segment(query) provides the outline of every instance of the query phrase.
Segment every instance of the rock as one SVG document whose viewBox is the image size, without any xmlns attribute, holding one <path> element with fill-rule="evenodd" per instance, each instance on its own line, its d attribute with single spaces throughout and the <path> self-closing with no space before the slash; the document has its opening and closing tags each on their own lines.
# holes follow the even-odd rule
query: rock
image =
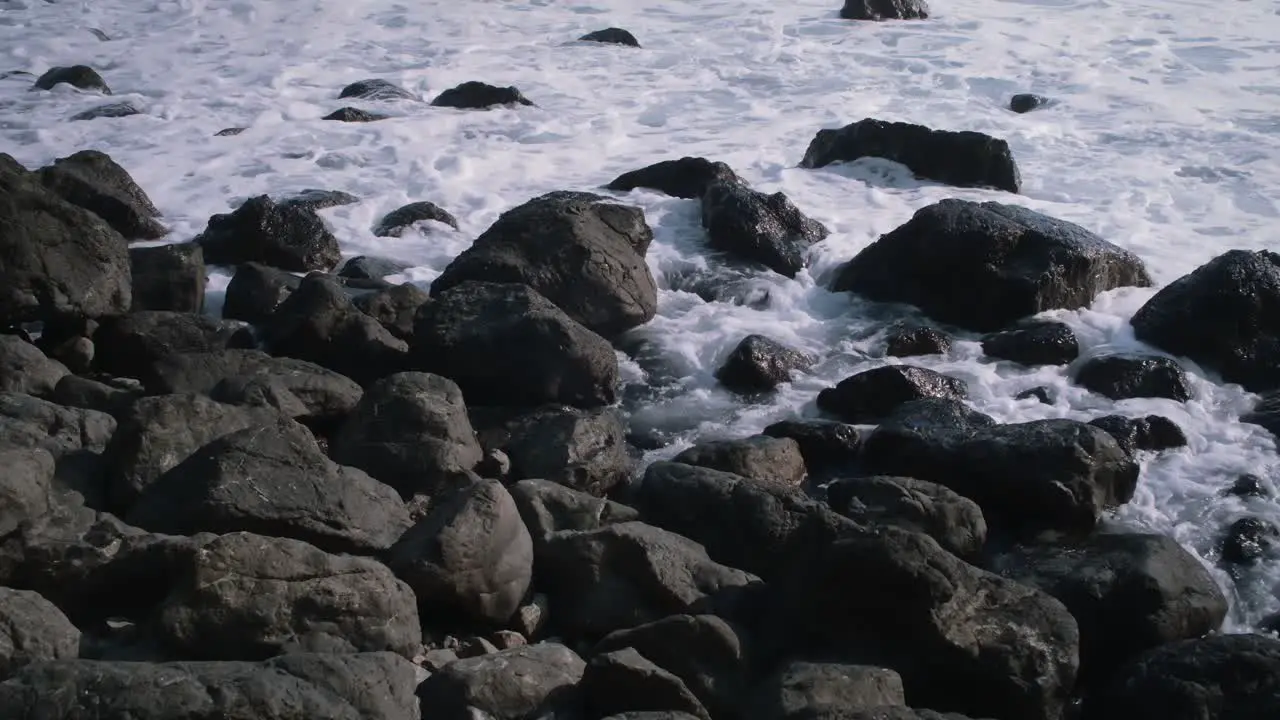
<svg viewBox="0 0 1280 720">
<path fill-rule="evenodd" d="M 459 658 L 469 658 L 482 656 L 499 652 L 498 648 L 494 644 L 482 637 L 472 637 L 463 641 L 459 647 L 457 654 Z"/>
<path fill-rule="evenodd" d="M 1262 397 L 1252 411 L 1241 415 L 1240 422 L 1259 425 L 1280 439 L 1280 393 L 1269 393 Z"/>
<path fill-rule="evenodd" d="M 152 310 L 186 313 L 203 313 L 207 278 L 203 250 L 199 244 L 187 242 L 151 247 L 135 247 L 129 249 L 132 283 L 132 312 Z"/>
<path fill-rule="evenodd" d="M 841 269 L 832 286 L 833 291 L 852 291 L 877 302 L 900 302 L 915 305 L 937 321 L 980 332 L 995 331 L 1021 319 L 1052 309 L 1086 307 L 1101 292 L 1124 286 L 1150 287 L 1152 281 L 1139 257 L 1108 242 L 1077 225 L 1037 213 L 1020 206 L 946 199 L 917 211 L 909 221 L 871 244 Z"/>
<path fill-rule="evenodd" d="M 770 195 L 750 189 L 743 182 L 721 182 L 710 185 L 702 196 L 702 226 L 707 230 L 709 247 L 749 261 L 759 263 L 788 278 L 792 278 L 807 265 L 805 253 L 810 246 L 826 238 L 830 234 L 825 225 L 806 216 L 781 192 Z"/>
<path fill-rule="evenodd" d="M 97 215 L 128 240 L 154 240 L 162 237 L 169 231 L 155 219 L 161 215 L 146 194 L 136 183 L 127 171 L 106 154 L 95 150 L 83 150 L 69 156 L 56 159 L 52 165 L 40 169 L 35 173 L 46 188 L 69 202 L 82 207 Z"/>
<path fill-rule="evenodd" d="M 570 637 L 596 639 L 614 631 L 638 626 L 670 615 L 694 611 L 718 594 L 758 582 L 753 575 L 713 562 L 701 545 L 684 537 L 640 522 L 625 522 L 590 531 L 564 531 L 553 534 L 538 549 L 535 561 L 539 569 L 539 582 L 547 591 L 557 627 Z"/>
<path fill-rule="evenodd" d="M 335 207 L 359 203 L 360 199 L 355 195 L 342 191 L 317 189 L 313 188 L 303 190 L 295 194 L 280 199 L 275 202 L 281 205 L 295 206 L 314 211 Z"/>
<path fill-rule="evenodd" d="M 559 706 L 563 695 L 572 691 L 582 678 L 586 665 L 579 656 L 563 645 L 555 643 L 538 643 L 479 657 L 459 660 L 445 666 L 421 684 L 418 690 L 424 717 L 454 718 L 483 717 L 495 720 L 520 720 L 545 716 Z"/>
<path fill-rule="evenodd" d="M 0 334 L 0 392 L 14 392 L 39 396 L 49 396 L 62 378 L 70 373 L 62 363 L 50 359 L 36 346 L 15 335 Z"/>
<path fill-rule="evenodd" d="M 103 319 L 94 336 L 95 344 L 99 349 L 96 355 L 96 364 L 99 370 L 111 375 L 144 379 L 145 372 L 158 361 L 172 354 L 252 348 L 256 343 L 251 332 L 239 322 L 220 320 L 203 314 L 162 311 L 142 311 Z"/>
<path fill-rule="evenodd" d="M 1052 405 L 1053 401 L 1048 388 L 1044 386 L 1038 386 L 1020 392 L 1015 395 L 1015 400 L 1024 400 L 1033 399 L 1043 404 Z"/>
<path fill-rule="evenodd" d="M 622 45 L 639 48 L 640 44 L 633 34 L 621 28 L 612 27 L 601 30 L 594 31 L 581 36 L 578 40 L 583 41 Z"/>
<path fill-rule="evenodd" d="M 713 266 L 705 267 L 690 263 L 667 271 L 666 282 L 670 291 L 693 293 L 707 302 L 720 302 L 759 310 L 771 307 L 772 287 L 767 277 L 746 267 Z"/>
<path fill-rule="evenodd" d="M 306 277 L 261 326 L 263 341 L 272 354 L 316 363 L 363 383 L 369 383 L 404 369 L 408 352 L 408 344 L 393 335 L 375 319 L 358 310 L 342 287 L 325 275 L 313 274 Z"/>
<path fill-rule="evenodd" d="M 886 338 L 886 355 L 894 357 L 908 357 L 926 355 L 944 355 L 950 352 L 952 345 L 951 337 L 934 328 L 898 322 L 890 328 Z"/>
<path fill-rule="evenodd" d="M 248 381 L 265 382 L 298 398 L 305 409 L 306 415 L 295 416 L 301 422 L 324 425 L 344 419 L 355 407 L 363 393 L 359 385 L 350 379 L 311 363 L 289 358 L 275 358 L 256 350 L 227 350 L 214 352 L 174 354 L 159 360 L 148 374 L 147 391 L 152 394 L 196 393 L 209 395 L 228 388 L 227 383 Z M 225 400 L 235 400 L 235 392 L 220 394 Z"/>
<path fill-rule="evenodd" d="M 388 213 L 379 221 L 373 232 L 376 237 L 400 237 L 405 229 L 427 221 L 441 223 L 450 227 L 455 230 L 459 230 L 459 223 L 453 215 L 433 203 L 425 201 L 420 201 L 407 204 Z"/>
<path fill-rule="evenodd" d="M 586 409 L 613 404 L 619 382 L 617 356 L 608 342 L 571 318 L 536 291 L 525 285 L 467 282 L 442 293 L 418 312 L 411 351 L 417 368 L 443 375 L 456 381 L 471 404 L 533 407 L 546 403 L 560 403 Z"/>
<path fill-rule="evenodd" d="M 1057 720 L 1072 694 L 1077 672 L 1079 635 L 1076 622 L 1061 602 L 1044 593 L 971 566 L 943 549 L 928 536 L 894 527 L 884 527 L 830 544 L 773 585 L 777 604 L 771 616 L 782 620 L 774 628 L 793 654 L 890 668 L 901 674 L 906 696 L 918 705 L 984 717 Z"/>
<path fill-rule="evenodd" d="M 655 316 L 657 304 L 656 284 L 643 256 L 653 236 L 640 208 L 582 198 L 568 193 L 553 193 L 537 197 L 504 213 L 470 247 L 450 263 L 430 287 L 434 298 L 468 281 L 527 284 L 587 328 L 608 338 L 649 321 Z"/>
<path fill-rule="evenodd" d="M 989 417 L 968 410 L 954 401 L 922 400 L 901 406 L 866 438 L 862 451 L 863 473 L 910 477 L 939 483 L 978 503 L 989 526 L 1011 533 L 1035 535 L 1048 530 L 1078 535 L 1092 531 L 1102 510 L 1115 507 L 1132 499 L 1138 477 L 1138 466 L 1109 433 L 1099 428 L 1072 420 L 1052 419 L 997 426 Z"/>
<path fill-rule="evenodd" d="M 1280 387 L 1280 254 L 1268 251 L 1231 250 L 1161 289 L 1133 317 L 1131 321 L 1136 338 L 1174 355 L 1185 356 L 1204 368 L 1220 374 L 1224 381 L 1241 385 L 1248 391 L 1259 392 Z"/>
<path fill-rule="evenodd" d="M 388 119 L 392 116 L 385 114 L 372 112 L 352 107 L 343 107 L 323 117 L 322 120 L 326 120 L 346 122 L 357 122 L 362 123 Z"/>
<path fill-rule="evenodd" d="M 539 479 L 524 479 L 510 486 L 510 493 L 535 545 L 542 543 L 551 534 L 561 531 L 591 531 L 613 524 L 638 520 L 640 514 L 630 507 L 568 488 L 557 483 Z"/>
<path fill-rule="evenodd" d="M 52 67 L 35 81 L 33 89 L 48 90 L 59 84 L 66 83 L 78 89 L 99 92 L 105 95 L 113 94 L 105 81 L 94 69 L 84 65 L 65 66 Z"/>
<path fill-rule="evenodd" d="M 789 438 L 777 438 L 764 435 L 757 435 L 738 440 L 706 441 L 700 442 L 676 455 L 671 462 L 703 467 L 730 473 L 751 480 L 794 486 L 803 485 L 807 472 L 805 461 L 801 454 L 799 443 Z"/>
<path fill-rule="evenodd" d="M 545 628 L 548 616 L 549 600 L 545 594 L 539 593 L 533 593 L 528 603 L 519 608 L 516 615 L 512 620 L 512 625 L 518 629 L 525 637 L 533 639 L 539 636 Z"/>
<path fill-rule="evenodd" d="M 1079 623 L 1081 663 L 1080 680 L 1086 686 L 1109 679 L 1130 659 L 1149 649 L 1180 640 L 1199 637 L 1219 629 L 1227 613 L 1227 601 L 1217 583 L 1201 563 L 1170 537 L 1153 534 L 1099 534 L 1074 544 L 1040 544 L 1015 547 L 988 559 L 990 569 L 1009 579 L 1039 589 L 1062 601 Z"/>
<path fill-rule="evenodd" d="M 928 398 L 962 401 L 968 396 L 967 382 L 925 368 L 909 365 L 886 365 L 852 375 L 831 388 L 823 389 L 816 398 L 819 408 L 845 422 L 861 424 L 878 422 L 905 403 Z"/>
<path fill-rule="evenodd" d="M 0 269 L 0 328 L 35 321 L 56 320 L 65 317 L 98 317 L 127 311 L 131 303 L 130 274 L 126 240 L 97 215 L 63 200 L 39 184 L 36 174 L 27 172 L 8 155 L 0 154 L 0 226 L 7 228 L 0 238 L 0 255 L 6 259 Z"/>
<path fill-rule="evenodd" d="M 744 704 L 743 720 L 784 720 L 801 717 L 820 717 L 847 718 L 849 712 L 864 708 L 885 707 L 906 707 L 902 678 L 892 670 L 872 666 L 800 661 L 792 661 L 783 665 L 755 689 Z"/>
<path fill-rule="evenodd" d="M 1271 495 L 1263 481 L 1259 476 L 1252 474 L 1241 474 L 1234 482 L 1231 487 L 1227 490 L 1227 494 L 1242 498 L 1253 497 L 1265 498 Z"/>
<path fill-rule="evenodd" d="M 633 503 L 644 521 L 697 542 L 715 562 L 747 571 L 769 582 L 788 572 L 794 564 L 811 562 L 813 555 L 832 542 L 858 530 L 854 522 L 838 515 L 824 504 L 808 497 L 796 487 L 752 480 L 726 472 L 674 462 L 655 462 L 648 467 L 642 480 L 633 491 Z"/>
<path fill-rule="evenodd" d="M 740 179 L 730 166 L 722 162 L 709 160 L 705 158 L 687 156 L 676 160 L 667 160 L 622 174 L 606 185 L 606 189 L 625 192 L 640 188 L 652 189 L 676 197 L 690 199 L 700 199 L 712 185 L 722 182 L 739 183 Z"/>
<path fill-rule="evenodd" d="M 482 446 L 503 451 L 510 461 L 509 477 L 515 480 L 530 478 L 549 480 L 579 491 L 601 496 L 630 478 L 633 462 L 627 450 L 625 421 L 614 408 L 584 410 L 566 406 L 549 405 L 511 416 L 498 418 L 493 423 L 477 421 Z"/>
<path fill-rule="evenodd" d="M 1165 398 L 1181 402 L 1189 401 L 1190 393 L 1185 374 L 1177 362 L 1168 357 L 1130 354 L 1115 354 L 1091 358 L 1083 363 L 1077 372 L 1075 380 L 1080 386 L 1114 400 L 1134 398 Z"/>
<path fill-rule="evenodd" d="M 752 334 L 747 336 L 736 346 L 716 373 L 716 378 L 727 388 L 744 392 L 759 392 L 771 390 L 781 383 L 790 382 L 793 372 L 806 370 L 815 364 L 816 358 L 761 335 Z"/>
<path fill-rule="evenodd" d="M 976 503 L 941 485 L 911 478 L 874 476 L 839 480 L 827 486 L 827 503 L 838 512 L 864 526 L 892 525 L 925 534 L 933 538 L 944 549 L 963 559 L 975 561 L 983 548 L 987 535 L 987 525 L 981 510 Z"/>
<path fill-rule="evenodd" d="M 386 276 L 398 274 L 407 269 L 409 265 L 387 258 L 364 256 L 356 256 L 347 261 L 338 272 L 338 277 L 345 278 L 368 280 L 381 280 Z"/>
<path fill-rule="evenodd" d="M 430 301 L 429 294 L 410 283 L 405 283 L 382 290 L 360 295 L 352 300 L 356 308 L 378 321 L 396 337 L 409 342 L 412 338 L 415 319 L 419 309 Z"/>
<path fill-rule="evenodd" d="M 231 214 L 217 214 L 211 217 L 204 232 L 194 240 L 203 246 L 206 262 L 215 265 L 234 265 L 256 262 L 290 272 L 327 271 L 335 267 L 341 258 L 338 242 L 315 211 L 300 204 L 277 204 L 264 194 L 248 199 Z"/>
<path fill-rule="evenodd" d="M 1064 323 L 1053 321 L 1028 321 L 1014 328 L 989 334 L 982 338 L 982 349 L 985 354 L 994 358 L 1009 360 L 1026 366 L 1049 365 L 1065 365 L 1075 360 L 1080 352 L 1078 341 L 1070 327 Z"/>
<path fill-rule="evenodd" d="M 498 87 L 477 81 L 468 81 L 444 91 L 430 102 L 432 106 L 465 109 L 487 109 L 498 106 L 512 106 L 516 105 L 533 106 L 533 102 L 529 100 L 515 87 Z"/>
<path fill-rule="evenodd" d="M 861 445 L 862 436 L 857 427 L 848 424 L 824 420 L 807 420 L 797 419 L 780 421 L 764 428 L 763 434 L 772 437 L 792 439 L 796 441 L 808 472 L 812 475 L 819 475 L 850 466 L 855 462 Z"/>
<path fill-rule="evenodd" d="M 83 121 L 101 118 L 117 118 L 143 114 L 140 110 L 131 103 L 126 101 L 99 105 L 70 116 L 69 121 Z"/>
<path fill-rule="evenodd" d="M 737 715 L 747 691 L 752 659 L 745 639 L 734 626 L 714 615 L 682 615 L 672 616 L 630 629 L 618 631 L 607 636 L 593 648 L 593 654 L 618 652 L 630 648 L 680 680 L 713 717 L 728 717 Z"/>
<path fill-rule="evenodd" d="M 528 643 L 525 637 L 519 632 L 508 630 L 495 631 L 491 637 L 494 646 L 498 651 L 510 649 L 527 645 Z"/>
<path fill-rule="evenodd" d="M 0 587 L 0 680 L 8 678 L 21 668 L 30 664 L 74 658 L 78 657 L 80 649 L 80 632 L 57 607 L 35 592 Z"/>
<path fill-rule="evenodd" d="M 451 380 L 427 373 L 405 372 L 387 376 L 372 385 L 334 437 L 330 454 L 337 462 L 361 469 L 408 497 L 417 493 L 434 494 L 447 486 L 450 481 L 470 470 L 482 459 L 482 451 L 470 422 L 461 390 Z"/>
<path fill-rule="evenodd" d="M 633 648 L 627 648 L 596 654 L 587 665 L 580 686 L 585 709 L 593 717 L 605 717 L 622 712 L 653 710 L 673 710 L 688 713 L 704 720 L 711 720 L 711 716 L 680 678 L 648 660 Z"/>
<path fill-rule="evenodd" d="M 253 532 L 307 542 L 330 553 L 372 554 L 389 549 L 410 525 L 409 513 L 395 491 L 357 469 L 336 464 L 325 457 L 307 428 L 283 418 L 231 432 L 205 445 L 159 477 L 143 491 L 127 515 L 128 522 L 153 532 L 176 534 Z"/>
<path fill-rule="evenodd" d="M 7 536 L 23 525 L 36 523 L 49 512 L 51 502 L 55 500 L 52 485 L 55 472 L 55 459 L 48 450 L 37 447 L 12 447 L 0 446 L 0 461 L 5 469 L 5 482 L 0 484 L 0 538 Z"/>
<path fill-rule="evenodd" d="M 1139 418 L 1130 418 L 1118 415 L 1109 415 L 1090 420 L 1089 424 L 1102 429 L 1109 433 L 1125 451 L 1131 454 L 1139 450 L 1156 451 L 1186 446 L 1187 438 L 1181 429 L 1172 421 L 1161 416 L 1151 415 Z"/>
<path fill-rule="evenodd" d="M 226 128 L 215 133 L 216 137 L 234 136 L 239 135 L 248 128 L 232 127 L 230 128 Z"/>
<path fill-rule="evenodd" d="M 255 324 L 262 324 L 302 282 L 302 278 L 294 274 L 255 262 L 239 264 L 226 290 L 222 313 L 223 318 L 240 320 Z"/>
<path fill-rule="evenodd" d="M 840 17 L 844 19 L 877 21 L 884 20 L 928 19 L 929 15 L 929 8 L 924 0 L 846 0 L 840 12 Z"/>
<path fill-rule="evenodd" d="M 380 79 L 366 79 L 351 83 L 343 88 L 339 95 L 339 99 L 345 99 L 350 98 L 379 101 L 405 99 L 420 100 L 417 95 L 386 80 Z"/>
<path fill-rule="evenodd" d="M 1036 94 L 1026 93 L 1020 93 L 1012 96 L 1009 103 L 1009 109 L 1016 113 L 1026 113 L 1046 105 L 1049 101 L 1048 98 Z"/>
<path fill-rule="evenodd" d="M 1233 718 L 1265 718 L 1280 715 L 1280 640 L 1257 634 L 1218 634 L 1200 639 L 1191 639 L 1164 645 L 1148 652 L 1127 665 L 1089 705 L 1090 717 L 1100 720 L 1229 720 Z"/>
<path fill-rule="evenodd" d="M 1234 521 L 1227 530 L 1221 546 L 1221 557 L 1224 562 L 1235 565 L 1251 565 L 1265 556 L 1271 554 L 1280 536 L 1280 528 L 1265 520 L 1254 517 L 1245 517 Z"/>
<path fill-rule="evenodd" d="M 143 395 L 141 386 L 129 387 L 121 383 L 114 384 L 74 375 L 65 375 L 58 383 L 50 396 L 51 401 L 64 407 L 94 410 L 111 415 L 119 420 L 132 405 L 135 400 Z"/>
<path fill-rule="evenodd" d="M 59 494 L 69 491 L 81 494 L 81 498 L 67 497 L 73 504 L 84 502 L 96 506 L 103 501 L 101 454 L 116 429 L 116 421 L 109 415 L 91 410 L 67 408 L 25 394 L 0 392 L 0 445 L 16 448 L 38 448 L 48 451 L 56 461 L 55 484 Z M 21 473 L 14 478 L 20 488 L 31 486 Z"/>
</svg>

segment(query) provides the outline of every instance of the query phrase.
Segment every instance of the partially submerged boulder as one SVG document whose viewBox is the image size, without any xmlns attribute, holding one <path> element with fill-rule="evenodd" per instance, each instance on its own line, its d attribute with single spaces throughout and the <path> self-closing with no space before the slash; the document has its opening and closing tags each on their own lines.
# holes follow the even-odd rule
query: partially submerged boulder
<svg viewBox="0 0 1280 720">
<path fill-rule="evenodd" d="M 56 159 L 54 163 L 35 172 L 44 186 L 67 201 L 80 206 L 99 216 L 129 241 L 154 240 L 163 237 L 168 231 L 157 219 L 161 214 L 147 195 L 136 183 L 127 171 L 105 153 L 95 150 L 82 150 L 69 156 Z"/>
<path fill-rule="evenodd" d="M 337 239 L 313 209 L 300 204 L 275 202 L 265 194 L 246 200 L 235 212 L 211 216 L 205 230 L 194 240 L 203 246 L 206 262 L 215 265 L 232 265 L 254 262 L 292 272 L 328 271 L 336 267 L 341 258 Z"/>
<path fill-rule="evenodd" d="M 767 194 L 753 190 L 740 181 L 722 181 L 711 184 L 702 196 L 702 226 L 707 230 L 709 247 L 748 261 L 759 263 L 786 277 L 793 278 L 807 265 L 806 251 L 812 245 L 826 238 L 830 231 L 824 224 L 805 215 L 781 192 Z"/>
</svg>

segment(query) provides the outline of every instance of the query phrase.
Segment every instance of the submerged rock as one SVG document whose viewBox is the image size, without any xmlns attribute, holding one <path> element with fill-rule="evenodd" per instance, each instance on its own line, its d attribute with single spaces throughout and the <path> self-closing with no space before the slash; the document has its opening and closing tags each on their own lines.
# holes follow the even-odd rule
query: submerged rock
<svg viewBox="0 0 1280 720">
<path fill-rule="evenodd" d="M 465 109 L 488 109 L 493 107 L 518 105 L 533 106 L 533 102 L 528 99 L 514 86 L 500 87 L 477 81 L 469 81 L 444 91 L 431 102 L 432 106 Z"/>
<path fill-rule="evenodd" d="M 640 44 L 633 34 L 621 28 L 612 27 L 601 30 L 594 31 L 581 36 L 578 40 L 583 41 L 622 45 L 639 48 Z"/>
<path fill-rule="evenodd" d="M 737 183 L 741 181 L 729 165 L 722 162 L 714 162 L 702 157 L 683 157 L 676 160 L 666 160 L 620 175 L 607 185 L 606 189 L 621 191 L 630 191 L 636 188 L 653 189 L 675 197 L 691 199 L 701 198 L 712 185 L 721 182 Z"/>
<path fill-rule="evenodd" d="M 381 79 L 367 79 L 354 82 L 343 88 L 339 95 L 339 99 L 355 98 L 369 100 L 387 100 L 406 99 L 419 100 L 420 98 L 415 94 L 388 81 Z"/>
<path fill-rule="evenodd" d="M 928 19 L 929 15 L 929 9 L 925 0 L 845 0 L 839 16 L 844 19 L 881 21 L 886 20 Z"/>
<path fill-rule="evenodd" d="M 75 65 L 54 67 L 44 73 L 34 82 L 33 89 L 50 90 L 56 85 L 65 83 L 81 90 L 97 91 L 110 96 L 112 92 L 105 81 L 97 71 L 87 65 Z"/>
</svg>

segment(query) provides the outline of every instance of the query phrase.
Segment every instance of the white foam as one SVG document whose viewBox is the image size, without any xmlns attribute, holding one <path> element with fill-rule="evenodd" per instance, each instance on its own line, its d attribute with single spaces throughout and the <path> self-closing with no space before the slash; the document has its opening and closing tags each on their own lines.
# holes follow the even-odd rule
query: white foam
<svg viewBox="0 0 1280 720">
<path fill-rule="evenodd" d="M 99 0 L 93 3 L 0 0 L 0 72 L 82 63 L 98 68 L 121 100 L 135 102 L 147 115 L 69 123 L 67 117 L 108 100 L 75 92 L 27 93 L 31 77 L 0 78 L 0 147 L 31 167 L 91 146 L 107 151 L 131 172 L 165 214 L 175 241 L 188 239 L 241 198 L 317 187 L 354 192 L 363 203 L 323 211 L 350 254 L 382 254 L 416 264 L 404 277 L 424 286 L 503 210 L 547 190 L 595 188 L 627 170 L 686 154 L 723 160 L 763 191 L 783 191 L 833 232 L 812 254 L 812 268 L 794 280 L 764 276 L 773 303 L 765 310 L 703 301 L 690 293 L 663 291 L 659 318 L 634 334 L 653 342 L 680 378 L 681 391 L 638 413 L 636 423 L 685 432 L 681 443 L 651 456 L 670 456 L 697 433 L 743 435 L 810 405 L 818 389 L 882 362 L 867 305 L 820 287 L 838 264 L 930 202 L 947 197 L 1011 200 L 1082 225 L 1141 255 L 1162 285 L 1229 248 L 1274 248 L 1280 159 L 1279 15 L 1265 2 L 1204 3 L 1187 0 L 936 0 L 928 22 L 868 24 L 837 20 L 838 0 L 555 0 L 398 3 L 390 0 Z M 1276 442 L 1261 429 L 1236 422 L 1254 398 L 1196 375 L 1191 403 L 1136 399 L 1114 405 L 1070 385 L 1066 368 L 1028 369 L 983 361 L 971 337 L 948 358 L 911 360 L 968 379 L 975 406 L 1003 421 L 1158 412 L 1185 428 L 1191 445 L 1147 460 L 1137 499 L 1117 514 L 1119 522 L 1173 534 L 1211 563 L 1224 524 L 1247 511 L 1280 520 L 1276 501 L 1224 499 L 1220 493 L 1241 472 L 1276 475 Z M 816 130 L 870 117 L 989 132 L 1008 139 L 1023 171 L 1023 197 L 914 182 L 892 164 L 870 161 L 813 171 L 794 168 Z M 760 331 L 824 357 L 818 368 L 762 405 L 745 405 L 715 386 L 713 370 L 743 334 Z M 481 112 L 435 109 L 411 102 L 371 103 L 336 99 L 344 84 L 371 76 L 393 81 L 427 98 L 466 79 L 516 85 L 539 106 Z M 717 262 L 704 252 L 695 203 L 637 190 L 627 198 L 645 209 L 657 237 L 648 259 L 664 288 L 672 271 Z M 1135 345 L 1126 320 L 1152 291 L 1109 292 L 1086 311 L 1050 313 L 1075 327 L 1088 351 Z M 436 202 L 459 218 L 461 231 L 376 239 L 370 231 L 381 214 L 416 199 Z M 1280 561 L 1247 571 L 1234 595 L 1233 627 L 1280 608 L 1270 589 L 1280 578 Z M 583 33 L 612 25 L 633 31 L 645 49 L 572 42 Z M 381 110 L 397 117 L 366 125 L 318 120 L 344 104 Z M 1021 116 L 1005 110 L 1009 95 L 1027 90 L 1055 98 L 1055 106 Z M 1038 385 L 1051 386 L 1057 405 L 1012 400 L 1014 393 Z M 227 277 L 221 272 L 211 283 L 211 310 L 216 312 Z M 250 128 L 234 138 L 212 135 L 232 125 Z M 627 361 L 627 377 L 637 377 L 641 366 Z"/>
</svg>

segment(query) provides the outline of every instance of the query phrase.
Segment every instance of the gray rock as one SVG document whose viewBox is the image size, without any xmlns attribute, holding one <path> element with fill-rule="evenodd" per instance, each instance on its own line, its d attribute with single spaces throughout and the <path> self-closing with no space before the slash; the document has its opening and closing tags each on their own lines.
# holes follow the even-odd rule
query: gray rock
<svg viewBox="0 0 1280 720">
<path fill-rule="evenodd" d="M 593 717 L 605 717 L 622 712 L 653 710 L 672 710 L 686 712 L 704 720 L 711 720 L 711 716 L 681 679 L 647 659 L 630 647 L 598 654 L 591 659 L 584 673 L 580 687 L 585 708 Z"/>
<path fill-rule="evenodd" d="M 707 441 L 698 443 L 672 458 L 672 462 L 704 467 L 729 473 L 760 482 L 774 482 L 790 486 L 799 486 L 804 482 L 807 472 L 798 442 L 789 438 L 776 438 L 765 435 L 757 435 L 737 440 Z"/>
<path fill-rule="evenodd" d="M 395 100 L 402 99 L 421 100 L 417 95 L 384 79 L 375 79 L 357 81 L 345 86 L 339 95 L 339 99 L 352 98 L 370 100 Z"/>
<path fill-rule="evenodd" d="M 584 661 L 569 648 L 557 643 L 539 643 L 474 658 L 462 659 L 445 666 L 425 681 L 418 690 L 424 717 L 456 718 L 477 717 L 468 710 L 478 711 L 495 720 L 521 720 L 539 717 L 556 709 L 561 696 L 573 689 L 581 680 L 585 669 Z"/>
<path fill-rule="evenodd" d="M 909 365 L 886 365 L 849 376 L 833 387 L 822 390 L 817 397 L 817 404 L 820 409 L 835 416 L 844 422 L 862 424 L 879 422 L 905 403 L 927 399 L 964 400 L 968 393 L 967 382 L 926 368 Z"/>
<path fill-rule="evenodd" d="M 151 247 L 135 247 L 129 249 L 132 283 L 132 311 L 155 310 L 194 313 L 202 313 L 204 306 L 207 277 L 203 251 L 199 244 L 187 242 Z"/>
<path fill-rule="evenodd" d="M 963 559 L 976 560 L 983 548 L 987 535 L 987 525 L 981 510 L 976 503 L 941 485 L 911 478 L 889 477 L 861 477 L 836 481 L 827 487 L 827 502 L 840 513 L 866 526 L 893 525 L 929 535 L 945 549 Z"/>
<path fill-rule="evenodd" d="M 62 363 L 50 359 L 36 346 L 15 335 L 0 334 L 0 392 L 13 392 L 48 397 L 63 377 L 69 374 L 69 370 Z"/>
<path fill-rule="evenodd" d="M 625 422 L 615 408 L 578 409 L 566 406 L 548 405 L 527 412 L 491 409 L 492 418 L 482 408 L 474 412 L 482 445 L 489 449 L 502 451 L 510 461 L 509 477 L 516 479 L 534 478 L 549 480 L 583 492 L 601 496 L 631 477 L 633 462 L 627 450 Z"/>
<path fill-rule="evenodd" d="M 558 531 L 589 531 L 613 524 L 637 520 L 640 514 L 633 508 L 605 499 L 574 490 L 557 483 L 536 479 L 525 479 L 510 485 L 510 492 L 521 516 L 531 535 L 536 546 Z"/>
<path fill-rule="evenodd" d="M 745 705 L 744 720 L 788 720 L 801 717 L 827 717 L 845 719 L 850 711 L 883 707 L 906 707 L 902 678 L 894 670 L 862 665 L 792 661 L 783 665 L 756 688 Z"/>
<path fill-rule="evenodd" d="M 163 237 L 168 231 L 157 219 L 160 213 L 144 191 L 138 186 L 129 173 L 105 153 L 95 150 L 82 150 L 69 156 L 56 159 L 52 165 L 42 168 L 35 173 L 46 188 L 68 201 L 95 213 L 128 240 L 153 240 Z M 97 112 L 102 113 L 103 109 L 98 107 Z"/>
<path fill-rule="evenodd" d="M 80 649 L 80 632 L 57 607 L 35 592 L 0 587 L 0 680 L 8 678 L 21 668 L 30 664 L 78 657 Z"/>
</svg>

